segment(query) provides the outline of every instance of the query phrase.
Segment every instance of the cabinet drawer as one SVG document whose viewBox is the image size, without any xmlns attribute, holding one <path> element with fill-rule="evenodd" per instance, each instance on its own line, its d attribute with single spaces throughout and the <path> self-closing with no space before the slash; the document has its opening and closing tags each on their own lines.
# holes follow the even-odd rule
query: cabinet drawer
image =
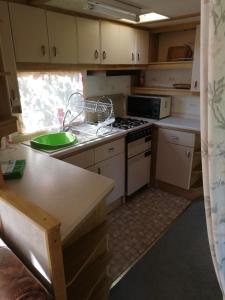
<svg viewBox="0 0 225 300">
<path fill-rule="evenodd" d="M 121 139 L 114 141 L 101 146 L 96 148 L 95 151 L 95 163 L 105 160 L 116 155 L 120 153 L 123 153 L 124 151 L 125 144 L 124 143 L 124 139 Z"/>
<path fill-rule="evenodd" d="M 94 150 L 89 150 L 85 151 L 75 155 L 67 157 L 68 158 L 63 159 L 63 161 L 67 162 L 82 168 L 87 168 L 94 164 Z"/>
<path fill-rule="evenodd" d="M 166 129 L 164 129 L 160 128 L 159 131 L 159 137 L 158 135 L 159 142 L 161 141 L 170 143 L 175 144 L 192 147 L 196 146 L 195 145 L 195 134 L 181 131 Z"/>
</svg>

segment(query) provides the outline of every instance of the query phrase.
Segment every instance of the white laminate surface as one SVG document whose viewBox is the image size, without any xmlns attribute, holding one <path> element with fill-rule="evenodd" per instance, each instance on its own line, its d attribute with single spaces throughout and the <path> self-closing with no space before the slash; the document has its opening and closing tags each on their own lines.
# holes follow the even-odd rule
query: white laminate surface
<svg viewBox="0 0 225 300">
<path fill-rule="evenodd" d="M 96 139 L 91 140 L 84 143 L 79 144 L 61 149 L 49 155 L 56 158 L 59 158 L 65 155 L 71 154 L 75 154 L 77 152 L 83 151 L 91 147 L 98 146 L 103 143 L 105 143 L 109 142 L 114 139 L 117 139 L 125 137 L 126 133 L 126 131 L 124 130 L 117 130 L 117 132 L 111 135 L 102 136 L 96 137 Z"/>
<path fill-rule="evenodd" d="M 10 149 L 0 151 L 0 160 L 21 159 L 26 159 L 26 164 L 23 177 L 17 180 L 7 181 L 8 186 L 14 191 L 31 201 L 58 219 L 61 223 L 61 234 L 62 240 L 69 234 L 114 187 L 114 182 L 110 179 L 93 173 L 70 164 L 50 157 L 42 154 L 26 146 L 18 145 Z"/>
<path fill-rule="evenodd" d="M 178 117 L 168 117 L 161 120 L 155 122 L 155 125 L 163 127 L 169 127 L 179 129 L 190 130 L 200 132 L 200 120 L 196 119 L 189 119 Z"/>
<path fill-rule="evenodd" d="M 169 127 L 179 129 L 190 130 L 200 132 L 200 120 L 198 119 L 191 119 L 180 117 L 175 117 L 171 116 L 160 120 L 151 119 L 142 117 L 131 116 L 127 115 L 126 117 L 135 119 L 144 120 L 149 122 L 148 125 L 152 124 L 157 126 L 164 127 Z"/>
</svg>

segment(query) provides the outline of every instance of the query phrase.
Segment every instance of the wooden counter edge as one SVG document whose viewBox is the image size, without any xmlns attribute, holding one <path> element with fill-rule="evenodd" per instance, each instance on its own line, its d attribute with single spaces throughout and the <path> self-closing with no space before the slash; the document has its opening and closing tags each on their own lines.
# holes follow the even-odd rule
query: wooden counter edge
<svg viewBox="0 0 225 300">
<path fill-rule="evenodd" d="M 0 200 L 6 202 L 15 208 L 38 225 L 38 226 L 47 231 L 52 230 L 52 228 L 60 226 L 60 222 L 55 218 L 44 210 L 35 204 L 9 189 L 5 183 L 1 188 L 0 191 Z"/>
<path fill-rule="evenodd" d="M 8 205 L 8 207 L 12 207 L 12 209 L 16 210 L 27 218 L 33 223 L 38 226 L 39 229 L 45 233 L 46 246 L 48 255 L 49 265 L 51 270 L 52 288 L 55 300 L 67 300 L 66 291 L 65 278 L 62 254 L 62 250 L 60 230 L 60 222 L 35 204 L 25 199 L 19 195 L 15 193 L 8 188 L 6 184 L 0 185 L 0 200 Z M 32 262 L 27 261 L 28 265 L 32 265 Z M 11 242 L 12 246 L 14 246 L 12 240 Z"/>
</svg>

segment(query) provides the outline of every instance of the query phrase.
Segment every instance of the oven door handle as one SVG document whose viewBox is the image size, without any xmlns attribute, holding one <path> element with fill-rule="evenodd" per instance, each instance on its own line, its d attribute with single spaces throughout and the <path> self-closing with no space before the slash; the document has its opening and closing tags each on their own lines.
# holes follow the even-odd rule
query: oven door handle
<svg viewBox="0 0 225 300">
<path fill-rule="evenodd" d="M 151 151 L 146 151 L 148 152 L 145 152 L 144 156 L 147 157 L 151 155 Z"/>
</svg>

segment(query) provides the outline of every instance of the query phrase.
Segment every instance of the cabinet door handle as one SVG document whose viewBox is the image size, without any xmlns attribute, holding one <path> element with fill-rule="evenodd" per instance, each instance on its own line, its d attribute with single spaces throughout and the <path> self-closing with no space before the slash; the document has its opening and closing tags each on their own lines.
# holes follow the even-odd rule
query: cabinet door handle
<svg viewBox="0 0 225 300">
<path fill-rule="evenodd" d="M 198 83 L 197 79 L 194 83 L 194 88 L 197 88 L 198 87 Z"/>
<path fill-rule="evenodd" d="M 114 151 L 115 149 L 116 148 L 112 147 L 108 149 L 108 152 Z"/>
<path fill-rule="evenodd" d="M 189 159 L 191 156 L 191 152 L 190 151 L 186 151 L 186 155 Z"/>
<path fill-rule="evenodd" d="M 54 47 L 52 48 L 53 50 L 53 54 L 55 58 L 57 55 L 57 50 L 56 46 L 52 46 Z"/>
<path fill-rule="evenodd" d="M 171 139 L 174 140 L 178 141 L 179 139 L 179 137 L 175 136 L 171 136 Z"/>
<path fill-rule="evenodd" d="M 132 61 L 134 61 L 135 57 L 133 52 L 132 55 Z"/>
<path fill-rule="evenodd" d="M 107 56 L 106 51 L 103 51 L 102 57 L 104 58 L 102 59 L 106 59 Z"/>
<path fill-rule="evenodd" d="M 98 174 L 101 174 L 101 170 L 102 169 L 98 168 Z"/>
<path fill-rule="evenodd" d="M 138 62 L 140 59 L 140 54 L 138 52 L 137 57 Z"/>
<path fill-rule="evenodd" d="M 97 59 L 99 58 L 99 54 L 98 50 L 95 50 L 94 56 L 96 60 Z"/>
<path fill-rule="evenodd" d="M 145 152 L 144 156 L 147 157 L 151 155 L 151 151 L 146 151 L 148 152 Z"/>
<path fill-rule="evenodd" d="M 46 54 L 46 52 L 45 45 L 42 45 L 41 47 L 42 55 L 45 56 Z"/>
</svg>

